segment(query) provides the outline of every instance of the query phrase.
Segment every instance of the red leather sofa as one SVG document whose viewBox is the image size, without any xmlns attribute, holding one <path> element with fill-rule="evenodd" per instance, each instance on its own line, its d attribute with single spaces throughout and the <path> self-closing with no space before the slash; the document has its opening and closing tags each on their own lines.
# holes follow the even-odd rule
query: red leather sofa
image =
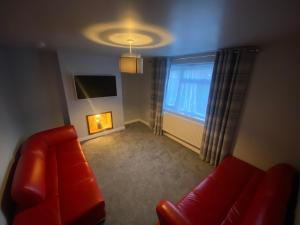
<svg viewBox="0 0 300 225">
<path fill-rule="evenodd" d="M 292 188 L 295 178 L 295 172 L 293 168 L 285 164 L 279 164 L 271 168 L 265 172 L 249 164 L 234 157 L 226 157 L 223 161 L 214 171 L 179 202 L 175 205 L 168 201 L 161 201 L 156 208 L 160 225 L 280 225 L 284 224 L 286 214 L 287 206 L 291 196 Z"/>
<path fill-rule="evenodd" d="M 13 222 L 14 225 L 94 225 L 101 221 L 105 218 L 104 200 L 93 173 L 85 158 L 78 140 L 76 132 L 73 126 L 70 125 L 53 129 L 38 133 L 32 136 L 22 145 L 20 158 L 19 158 L 13 180 L 11 193 L 16 206 L 16 210 Z"/>
</svg>

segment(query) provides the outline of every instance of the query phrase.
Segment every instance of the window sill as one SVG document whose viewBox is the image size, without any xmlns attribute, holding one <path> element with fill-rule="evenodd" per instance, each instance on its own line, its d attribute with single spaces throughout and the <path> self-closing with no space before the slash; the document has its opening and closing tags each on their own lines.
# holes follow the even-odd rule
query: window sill
<svg viewBox="0 0 300 225">
<path fill-rule="evenodd" d="M 163 110 L 163 113 L 167 113 L 183 119 L 188 120 L 190 121 L 204 126 L 205 125 L 205 121 L 195 119 L 195 118 L 190 117 L 177 113 L 166 110 Z"/>
</svg>

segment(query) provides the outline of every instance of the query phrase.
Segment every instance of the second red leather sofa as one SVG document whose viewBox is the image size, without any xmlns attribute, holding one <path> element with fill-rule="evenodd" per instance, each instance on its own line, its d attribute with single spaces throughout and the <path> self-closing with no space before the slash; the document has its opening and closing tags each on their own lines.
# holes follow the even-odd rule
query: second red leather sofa
<svg viewBox="0 0 300 225">
<path fill-rule="evenodd" d="M 174 204 L 169 201 L 161 201 L 157 207 L 157 212 L 160 225 L 283 225 L 285 220 L 286 212 L 295 179 L 295 172 L 293 168 L 285 164 L 279 164 L 271 168 L 265 172 L 249 164 L 234 157 L 226 157 L 223 161 L 213 172 L 189 193 L 178 203 Z"/>
</svg>

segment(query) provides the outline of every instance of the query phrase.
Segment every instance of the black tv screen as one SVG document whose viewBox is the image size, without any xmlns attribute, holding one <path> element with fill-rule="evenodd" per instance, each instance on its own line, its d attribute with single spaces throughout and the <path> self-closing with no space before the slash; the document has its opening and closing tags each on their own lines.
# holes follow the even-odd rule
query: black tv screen
<svg viewBox="0 0 300 225">
<path fill-rule="evenodd" d="M 75 76 L 74 77 L 75 85 L 77 97 L 78 99 L 95 98 L 100 97 L 117 96 L 116 84 L 116 80 L 115 76 L 108 76 L 86 75 L 77 75 Z"/>
</svg>

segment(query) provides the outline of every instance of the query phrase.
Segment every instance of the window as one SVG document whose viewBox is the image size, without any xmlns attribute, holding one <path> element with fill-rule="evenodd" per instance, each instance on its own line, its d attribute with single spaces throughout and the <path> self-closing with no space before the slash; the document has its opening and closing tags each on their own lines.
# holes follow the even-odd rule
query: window
<svg viewBox="0 0 300 225">
<path fill-rule="evenodd" d="M 197 59 L 189 60 L 174 60 L 171 63 L 169 75 L 167 80 L 165 97 L 164 102 L 164 111 L 168 111 L 201 121 L 205 121 L 205 117 L 212 74 L 214 62 L 212 58 L 206 57 L 205 62 L 202 56 Z"/>
</svg>

